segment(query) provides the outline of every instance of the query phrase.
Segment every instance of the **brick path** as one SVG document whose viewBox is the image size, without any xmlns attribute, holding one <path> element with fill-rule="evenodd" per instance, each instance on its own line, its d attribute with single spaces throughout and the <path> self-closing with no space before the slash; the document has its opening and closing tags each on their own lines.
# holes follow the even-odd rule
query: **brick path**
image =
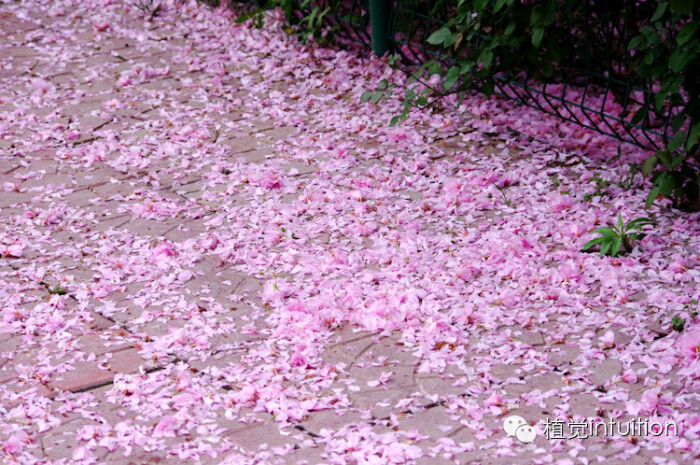
<svg viewBox="0 0 700 465">
<path fill-rule="evenodd" d="M 351 438 L 367 427 L 377 437 L 399 437 L 402 445 L 417 445 L 425 455 L 415 463 L 528 463 L 552 452 L 552 460 L 603 460 L 618 464 L 616 442 L 597 439 L 553 449 L 539 436 L 534 446 L 518 445 L 502 433 L 502 414 L 483 419 L 492 437 L 481 436 L 469 428 L 471 418 L 453 405 L 480 402 L 480 383 L 503 387 L 503 412 L 525 392 L 563 390 L 574 414 L 590 414 L 602 406 L 584 384 L 603 385 L 623 372 L 621 363 L 605 357 L 592 366 L 578 366 L 576 344 L 551 343 L 547 334 L 550 323 L 526 328 L 518 326 L 480 342 L 497 346 L 501 341 L 517 339 L 538 363 L 505 359 L 486 374 L 467 346 L 464 358 L 445 369 L 418 370 L 418 359 L 398 334 L 359 331 L 350 324 L 332 330 L 318 359 L 339 369 L 324 383 L 305 387 L 302 381 L 279 381 L 273 373 L 255 373 L 256 357 L 262 360 L 275 328 L 260 292 L 271 278 L 236 264 L 236 252 L 247 249 L 230 234 L 231 260 L 192 252 L 220 229 L 221 215 L 238 209 L 244 229 L 248 212 L 262 210 L 305 194 L 305 179 L 334 175 L 330 157 L 301 160 L 288 140 L 301 137 L 296 126 L 280 124 L 263 105 L 256 111 L 242 105 L 248 82 L 260 82 L 266 57 L 256 57 L 254 47 L 247 50 L 248 63 L 225 62 L 221 73 L 198 60 L 190 36 L 207 36 L 190 17 L 181 24 L 167 19 L 140 24 L 136 10 L 105 5 L 109 24 L 102 24 L 94 10 L 48 2 L 0 3 L 0 188 L 0 233 L 5 249 L 0 272 L 5 285 L 0 297 L 8 306 L 0 339 L 0 381 L 3 391 L 3 419 L 28 422 L 20 460 L 6 451 L 5 460 L 94 461 L 102 463 L 194 463 L 197 447 L 212 453 L 199 456 L 201 463 L 345 463 L 320 440 L 333 432 Z M 226 401 L 250 375 L 277 385 L 335 398 L 333 408 L 316 411 L 287 423 L 253 402 L 226 411 Z M 231 195 L 238 187 L 221 183 L 200 167 L 220 173 L 239 159 L 265 168 L 275 159 L 292 181 L 272 196 Z M 539 404 L 525 405 L 515 412 L 534 423 L 551 414 L 558 400 L 553 397 Z M 644 450 L 624 463 L 651 463 L 652 457 L 681 459 L 676 452 Z M 196 419 L 169 431 L 161 403 L 175 416 L 184 411 Z M 445 458 L 440 452 L 446 442 L 463 446 L 460 454 Z M 373 167 L 372 159 L 339 171 L 351 174 Z M 449 139 L 434 143 L 448 156 L 455 155 Z M 314 91 L 329 105 L 342 94 L 325 95 L 322 85 Z M 193 400 L 180 393 L 196 384 L 202 397 Z M 420 193 L 411 191 L 402 202 L 419 201 Z M 583 370 L 592 377 L 587 381 L 570 374 Z M 282 92 L 290 83 L 280 76 L 276 85 Z M 7 427 L 0 435 L 0 443 L 16 431 Z M 385 383 L 375 383 L 386 371 L 393 374 Z M 205 408 L 208 401 L 221 406 L 217 411 Z M 312 244 L 324 247 L 322 233 Z M 175 255 L 180 267 L 166 264 Z M 151 270 L 138 267 L 152 260 Z M 383 141 L 362 141 L 370 147 Z M 134 440 L 118 442 L 128 433 Z M 612 411 L 618 401 L 603 406 Z"/>
</svg>

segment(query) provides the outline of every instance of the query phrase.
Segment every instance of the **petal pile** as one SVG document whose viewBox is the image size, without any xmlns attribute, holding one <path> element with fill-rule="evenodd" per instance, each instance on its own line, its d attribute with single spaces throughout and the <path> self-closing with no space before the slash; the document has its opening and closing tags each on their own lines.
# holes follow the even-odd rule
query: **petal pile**
<svg viewBox="0 0 700 465">
<path fill-rule="evenodd" d="M 700 320 L 696 317 L 700 295 L 699 214 L 676 211 L 663 201 L 644 212 L 647 185 L 624 186 L 629 164 L 643 161 L 650 153 L 501 99 L 472 95 L 414 113 L 394 128 L 387 123 L 402 107 L 397 98 L 361 104 L 359 96 L 384 78 L 403 86 L 406 77 L 382 60 L 350 46 L 331 48 L 301 43 L 287 32 L 280 11 L 267 12 L 263 27 L 235 21 L 237 13 L 191 1 L 162 0 L 157 16 L 142 10 L 147 2 L 103 0 L 37 0 L 0 3 L 0 86 L 0 399 L 0 446 L 8 463 L 85 463 L 126 462 L 395 464 L 404 463 L 591 463 L 640 457 L 641 463 L 691 463 L 700 457 Z M 609 435 L 550 440 L 543 435 L 547 420 L 621 422 L 640 418 L 676 425 L 677 435 Z M 628 253 L 614 258 L 580 251 L 593 229 L 615 221 L 619 212 L 626 221 L 649 215 L 655 223 Z M 504 434 L 502 420 L 517 413 L 539 432 L 533 446 Z M 672 328 L 674 315 L 686 322 L 682 332 Z"/>
</svg>

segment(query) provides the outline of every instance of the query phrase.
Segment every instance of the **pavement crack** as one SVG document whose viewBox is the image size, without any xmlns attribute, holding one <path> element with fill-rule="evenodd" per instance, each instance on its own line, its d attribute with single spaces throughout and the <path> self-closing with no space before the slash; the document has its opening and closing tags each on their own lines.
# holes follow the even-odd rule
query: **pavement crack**
<svg viewBox="0 0 700 465">
<path fill-rule="evenodd" d="M 317 438 L 321 437 L 320 435 L 311 431 L 310 431 L 303 426 L 301 425 L 294 425 L 294 428 L 304 433 L 313 438 Z"/>
</svg>

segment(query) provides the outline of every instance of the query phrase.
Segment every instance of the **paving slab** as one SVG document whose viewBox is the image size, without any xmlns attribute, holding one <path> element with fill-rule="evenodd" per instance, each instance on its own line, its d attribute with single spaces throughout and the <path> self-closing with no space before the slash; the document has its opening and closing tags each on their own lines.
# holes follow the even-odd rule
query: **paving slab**
<svg viewBox="0 0 700 465">
<path fill-rule="evenodd" d="M 610 141 L 495 100 L 468 95 L 461 110 L 415 112 L 395 128 L 387 125 L 399 101 L 359 104 L 361 92 L 384 79 L 402 79 L 383 60 L 347 47 L 304 46 L 269 16 L 261 29 L 234 21 L 237 14 L 191 1 L 166 3 L 152 18 L 129 2 L 26 2 L 0 2 L 0 54 L 10 58 L 0 65 L 0 393 L 0 447 L 10 463 L 387 464 L 489 464 L 694 463 L 700 460 L 697 423 L 699 404 L 695 348 L 698 266 L 697 218 L 662 207 L 651 210 L 660 232 L 651 232 L 636 251 L 617 259 L 579 252 L 588 231 L 619 210 L 631 218 L 645 193 L 637 189 L 581 200 L 592 189 L 591 170 L 615 177 L 624 166 L 599 167 L 589 150 L 613 150 Z M 636 417 L 678 421 L 683 433 L 672 441 L 643 437 L 546 438 L 545 421 Z M 533 445 L 507 435 L 502 422 L 516 414 L 538 433 Z M 678 313 L 686 320 L 686 333 L 673 332 L 669 320 Z M 517 123 L 543 132 L 536 138 L 509 128 Z M 625 146 L 626 156 L 645 155 Z"/>
</svg>

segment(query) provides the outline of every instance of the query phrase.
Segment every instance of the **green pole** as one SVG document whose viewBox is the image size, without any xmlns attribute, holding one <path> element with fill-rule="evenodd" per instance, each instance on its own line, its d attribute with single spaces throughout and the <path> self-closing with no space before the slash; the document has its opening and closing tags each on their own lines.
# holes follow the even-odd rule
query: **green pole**
<svg viewBox="0 0 700 465">
<path fill-rule="evenodd" d="M 370 15 L 371 37 L 372 50 L 379 56 L 382 56 L 390 49 L 391 43 L 389 36 L 389 18 L 390 14 L 391 0 L 370 0 Z"/>
</svg>

